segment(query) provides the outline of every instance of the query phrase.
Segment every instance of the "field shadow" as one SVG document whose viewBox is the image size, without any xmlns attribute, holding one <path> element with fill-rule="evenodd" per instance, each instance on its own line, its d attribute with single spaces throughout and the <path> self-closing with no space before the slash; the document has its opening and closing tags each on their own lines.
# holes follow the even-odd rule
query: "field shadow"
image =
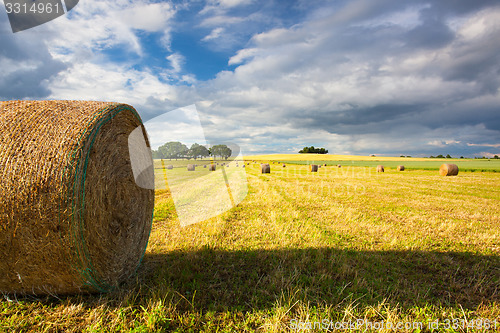
<svg viewBox="0 0 500 333">
<path fill-rule="evenodd" d="M 246 311 L 272 308 L 280 297 L 289 296 L 316 306 L 355 304 L 359 306 L 375 306 L 382 301 L 404 309 L 431 305 L 456 307 L 460 306 L 464 309 L 474 310 L 481 305 L 500 301 L 500 257 L 495 255 L 480 255 L 464 252 L 400 251 L 364 251 L 329 248 L 317 248 L 266 250 L 244 250 L 228 251 L 209 248 L 193 251 L 176 251 L 164 254 L 146 254 L 138 277 L 141 287 L 154 292 L 157 298 L 172 293 L 179 296 L 178 305 L 204 310 L 225 311 L 229 310 Z"/>
</svg>

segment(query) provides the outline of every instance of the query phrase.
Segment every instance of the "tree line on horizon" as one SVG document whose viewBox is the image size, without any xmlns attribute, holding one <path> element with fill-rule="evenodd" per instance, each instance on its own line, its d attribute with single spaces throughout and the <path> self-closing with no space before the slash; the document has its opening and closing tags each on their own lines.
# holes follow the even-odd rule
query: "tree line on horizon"
<svg viewBox="0 0 500 333">
<path fill-rule="evenodd" d="M 454 158 L 449 154 L 448 154 L 445 156 L 444 157 L 441 153 L 440 155 L 434 156 L 431 155 L 429 158 Z M 474 159 L 489 159 L 491 158 L 485 157 L 487 156 L 483 156 L 481 157 L 474 157 Z M 494 155 L 491 159 L 499 159 L 499 157 L 498 155 Z M 463 159 L 464 157 L 465 156 L 460 156 L 460 159 Z"/>
<path fill-rule="evenodd" d="M 231 155 L 232 151 L 227 145 L 221 144 L 212 146 L 208 148 L 205 146 L 194 142 L 189 149 L 185 144 L 175 141 L 171 141 L 173 142 L 168 142 L 158 147 L 158 150 L 152 150 L 152 154 L 154 159 L 189 159 L 193 158 L 194 159 L 212 156 L 227 160 Z"/>
</svg>

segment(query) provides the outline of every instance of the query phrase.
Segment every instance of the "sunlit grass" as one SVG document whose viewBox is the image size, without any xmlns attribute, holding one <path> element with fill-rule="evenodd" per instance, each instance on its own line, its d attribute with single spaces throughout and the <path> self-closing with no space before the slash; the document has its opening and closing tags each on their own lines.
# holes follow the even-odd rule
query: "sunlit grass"
<svg viewBox="0 0 500 333">
<path fill-rule="evenodd" d="M 61 299 L 26 299 L 0 302 L 0 330 L 37 331 L 175 331 L 182 332 L 289 331 L 293 321 L 364 321 L 421 322 L 483 318 L 493 320 L 500 318 L 500 173 L 462 172 L 456 177 L 441 177 L 436 171 L 422 170 L 399 172 L 390 169 L 381 175 L 368 167 L 322 167 L 318 173 L 310 173 L 306 165 L 271 165 L 271 174 L 261 175 L 259 163 L 252 163 L 246 168 L 249 184 L 249 194 L 238 206 L 212 219 L 185 227 L 179 224 L 169 189 L 157 190 L 153 228 L 147 252 L 138 275 L 120 290 L 106 295 L 65 297 Z"/>
</svg>

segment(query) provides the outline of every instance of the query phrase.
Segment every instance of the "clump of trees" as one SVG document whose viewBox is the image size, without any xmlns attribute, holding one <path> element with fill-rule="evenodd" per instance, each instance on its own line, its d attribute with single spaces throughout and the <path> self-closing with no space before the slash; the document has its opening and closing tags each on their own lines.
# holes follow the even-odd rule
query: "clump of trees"
<svg viewBox="0 0 500 333">
<path fill-rule="evenodd" d="M 232 152 L 230 148 L 225 145 L 215 145 L 209 148 L 206 147 L 197 143 L 192 144 L 190 148 L 189 148 L 184 144 L 180 142 L 167 142 L 158 148 L 158 150 L 153 150 L 152 152 L 153 158 L 158 159 L 195 159 L 207 157 L 211 156 L 215 157 L 219 157 L 227 160 L 231 156 Z"/>
<path fill-rule="evenodd" d="M 434 156 L 431 155 L 430 158 L 453 158 L 448 154 L 445 156 L 444 157 L 441 153 L 440 155 Z"/>
<path fill-rule="evenodd" d="M 309 147 L 305 147 L 298 152 L 301 153 L 308 153 L 323 154 L 327 154 L 328 152 L 329 151 L 324 148 L 316 148 L 313 146 Z"/>
<path fill-rule="evenodd" d="M 232 154 L 232 150 L 228 147 L 226 145 L 220 144 L 221 145 L 216 145 L 212 146 L 209 150 L 210 154 L 211 155 L 215 157 L 218 156 L 222 158 L 227 160 L 231 155 Z"/>
</svg>

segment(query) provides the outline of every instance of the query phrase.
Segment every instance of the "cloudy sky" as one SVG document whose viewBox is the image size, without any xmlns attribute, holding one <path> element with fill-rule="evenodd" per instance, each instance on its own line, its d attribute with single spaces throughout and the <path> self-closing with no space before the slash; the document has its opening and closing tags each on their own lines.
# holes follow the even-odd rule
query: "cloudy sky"
<svg viewBox="0 0 500 333">
<path fill-rule="evenodd" d="M 500 1 L 441 0 L 437 1 L 363 0 L 344 1 L 298 0 L 210 0 L 206 1 L 80 0 L 79 4 L 66 15 L 40 26 L 13 34 L 4 8 L 0 4 L 0 100 L 23 99 L 72 99 L 115 101 L 132 104 L 146 121 L 175 108 L 196 104 L 208 140 L 238 143 L 245 153 L 294 153 L 306 145 L 325 147 L 332 153 L 428 156 L 448 153 L 454 156 L 500 156 Z"/>
</svg>

